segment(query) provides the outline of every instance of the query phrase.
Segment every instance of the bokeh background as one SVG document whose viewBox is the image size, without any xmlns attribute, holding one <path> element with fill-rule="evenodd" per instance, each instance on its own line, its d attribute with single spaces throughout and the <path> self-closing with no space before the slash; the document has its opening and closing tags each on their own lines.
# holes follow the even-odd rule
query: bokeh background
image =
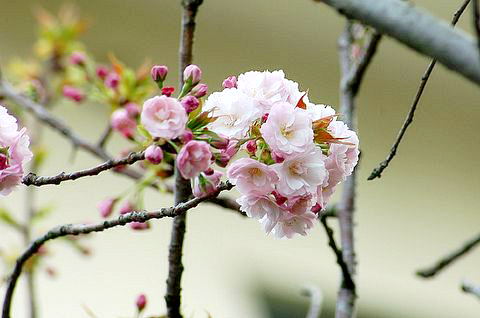
<svg viewBox="0 0 480 318">
<path fill-rule="evenodd" d="M 396 157 L 381 179 L 365 181 L 370 172 L 386 155 L 408 110 L 428 60 L 391 39 L 384 38 L 363 82 L 359 98 L 359 132 L 363 154 L 359 174 L 356 228 L 358 264 L 358 310 L 361 317 L 480 317 L 480 301 L 460 291 L 460 284 L 464 277 L 480 285 L 480 250 L 475 250 L 432 280 L 422 280 L 414 276 L 415 270 L 431 263 L 479 231 L 480 150 L 478 138 L 480 92 L 476 86 L 439 65 L 430 79 L 414 121 Z M 291 240 L 278 240 L 264 234 L 257 222 L 207 203 L 189 213 L 184 254 L 183 311 L 186 317 L 304 317 L 309 300 L 299 294 L 304 285 L 312 284 L 322 289 L 324 317 L 329 317 L 333 310 L 340 274 L 322 227 L 317 225 L 307 237 L 297 237 Z M 302 89 L 308 89 L 311 101 L 338 106 L 338 71 L 336 41 L 343 28 L 344 18 L 327 6 L 310 1 L 264 0 L 205 0 L 199 12 L 193 60 L 201 66 L 210 91 L 218 90 L 226 76 L 252 70 L 284 70 L 289 78 L 300 83 Z M 85 239 L 94 252 L 90 258 L 83 257 L 61 242 L 48 244 L 52 255 L 47 261 L 58 273 L 54 279 L 42 273 L 36 278 L 41 317 L 88 317 L 86 307 L 98 317 L 133 317 L 135 296 L 144 291 L 148 298 L 147 314 L 160 314 L 165 312 L 163 297 L 167 272 L 167 253 L 171 220 L 153 221 L 151 230 L 142 232 L 120 227 Z M 107 62 L 107 53 L 112 52 L 129 65 L 140 66 L 145 57 L 176 70 L 180 12 L 178 0 L 99 0 L 73 2 L 84 17 L 91 21 L 90 29 L 83 38 L 87 47 L 98 59 Z M 96 206 L 101 199 L 118 194 L 131 185 L 131 181 L 121 176 L 106 173 L 96 177 L 39 188 L 38 193 L 40 204 L 54 203 L 56 211 L 39 226 L 38 235 L 56 224 L 100 220 Z M 64 1 L 0 0 L 0 63 L 4 64 L 13 57 L 29 58 L 36 34 L 33 10 L 40 6 L 55 12 Z M 56 113 L 89 140 L 96 140 L 108 119 L 106 108 L 95 105 L 66 103 L 54 109 Z M 44 136 L 50 152 L 42 174 L 47 175 L 93 166 L 100 161 L 79 150 L 73 163 L 69 143 L 47 128 Z M 440 18 L 449 20 L 461 1 L 421 0 L 414 2 Z M 0 247 L 11 254 L 21 249 L 22 240 L 6 227 L 0 225 Z M 24 206 L 23 191 L 19 190 L 14 195 L 1 199 L 0 204 L 9 208 L 22 218 Z M 155 209 L 172 204 L 172 196 L 149 191 L 146 200 L 146 208 Z M 13 311 L 15 317 L 26 317 L 25 286 L 21 283 L 17 288 Z M 471 12 L 467 11 L 457 27 L 471 33 Z M 111 153 L 120 150 L 122 142 L 118 135 L 109 146 Z M 169 74 L 169 84 L 176 85 L 176 71 Z"/>
</svg>

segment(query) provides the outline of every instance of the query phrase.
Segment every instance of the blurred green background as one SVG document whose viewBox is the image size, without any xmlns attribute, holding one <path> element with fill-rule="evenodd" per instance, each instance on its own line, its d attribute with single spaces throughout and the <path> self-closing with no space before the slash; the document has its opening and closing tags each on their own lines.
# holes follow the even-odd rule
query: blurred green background
<svg viewBox="0 0 480 318">
<path fill-rule="evenodd" d="M 478 139 L 480 90 L 476 86 L 439 65 L 430 79 L 414 121 L 396 157 L 381 179 L 365 181 L 370 172 L 386 155 L 403 121 L 429 60 L 389 38 L 384 38 L 363 82 L 359 98 L 359 132 L 362 152 L 356 219 L 358 267 L 358 309 L 360 317 L 480 317 L 480 301 L 460 291 L 459 285 L 465 277 L 480 285 L 480 250 L 475 250 L 433 280 L 415 278 L 414 271 L 431 263 L 479 231 L 480 150 Z M 277 240 L 264 234 L 257 222 L 206 204 L 189 213 L 184 255 L 183 310 L 186 317 L 304 317 L 308 300 L 299 294 L 305 283 L 317 286 L 323 291 L 325 318 L 332 314 L 339 280 L 339 273 L 322 227 L 317 225 L 307 237 L 297 237 L 291 240 Z M 199 12 L 193 60 L 202 67 L 210 92 L 220 89 L 224 77 L 250 70 L 283 69 L 289 79 L 299 82 L 302 90 L 309 89 L 310 100 L 338 107 L 338 71 L 336 40 L 343 28 L 344 19 L 327 6 L 310 1 L 264 0 L 205 0 Z M 88 317 L 85 307 L 100 317 L 133 317 L 135 296 L 144 291 L 148 298 L 147 314 L 163 313 L 170 219 L 153 222 L 151 231 L 134 232 L 127 228 L 118 228 L 86 238 L 87 244 L 93 248 L 93 257 L 83 258 L 61 243 L 50 243 L 52 257 L 47 261 L 59 272 L 54 280 L 42 274 L 37 277 L 41 317 Z M 109 51 L 131 66 L 139 66 L 147 56 L 155 63 L 168 65 L 172 71 L 168 84 L 176 85 L 176 77 L 179 25 L 179 0 L 100 0 L 96 1 L 74 1 L 82 16 L 91 22 L 84 39 L 88 49 L 106 63 Z M 56 186 L 45 186 L 38 190 L 41 203 L 55 202 L 56 213 L 41 224 L 39 234 L 57 224 L 100 220 L 96 206 L 101 199 L 118 194 L 132 182 L 113 173 Z M 29 58 L 35 35 L 34 9 L 39 6 L 55 12 L 64 1 L 0 0 L 0 63 L 4 64 L 13 57 Z M 95 105 L 77 105 L 66 103 L 54 111 L 90 141 L 96 140 L 108 119 L 106 108 Z M 71 146 L 56 133 L 46 128 L 45 138 L 51 151 L 42 174 L 49 175 L 89 167 L 99 162 L 80 150 L 74 162 L 70 162 Z M 424 0 L 415 2 L 440 18 L 449 20 L 461 1 Z M 13 253 L 21 248 L 21 240 L 3 225 L 0 229 L 0 248 Z M 173 198 L 153 192 L 147 194 L 146 207 L 152 209 L 170 205 Z M 14 303 L 14 317 L 24 317 L 26 310 L 24 285 L 19 284 Z M 20 190 L 0 202 L 23 216 L 23 194 Z M 471 13 L 468 9 L 457 27 L 471 33 Z M 122 139 L 117 136 L 108 148 L 113 153 L 121 148 Z"/>
</svg>

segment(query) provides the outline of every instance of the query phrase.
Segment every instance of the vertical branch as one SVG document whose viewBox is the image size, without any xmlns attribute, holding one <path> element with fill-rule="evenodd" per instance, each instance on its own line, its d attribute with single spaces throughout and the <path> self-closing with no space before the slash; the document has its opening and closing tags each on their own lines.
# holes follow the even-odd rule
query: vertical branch
<svg viewBox="0 0 480 318">
<path fill-rule="evenodd" d="M 186 227 L 186 214 L 174 217 L 172 228 L 171 239 L 169 249 L 169 267 L 165 299 L 167 307 L 167 316 L 171 318 L 183 317 L 180 312 L 181 298 L 181 278 L 184 268 L 182 262 L 182 250 Z M 195 18 L 199 7 L 204 0 L 181 0 L 182 10 L 181 33 L 179 53 L 179 90 L 183 84 L 183 71 L 187 65 L 192 63 L 192 57 L 193 41 L 195 26 Z M 177 168 L 175 170 L 175 177 L 174 200 L 176 205 L 187 200 L 191 194 L 191 188 L 190 181 L 183 179 Z"/>
<path fill-rule="evenodd" d="M 355 100 L 362 79 L 366 69 L 372 58 L 381 37 L 379 33 L 374 30 L 366 30 L 365 43 L 361 48 L 361 55 L 357 58 L 353 60 L 352 53 L 352 45 L 354 41 L 354 35 L 352 29 L 353 23 L 348 19 L 345 30 L 338 40 L 339 50 L 339 57 L 341 69 L 340 92 L 340 112 L 343 116 L 344 122 L 353 130 L 357 130 L 357 124 Z M 355 316 L 355 304 L 356 294 L 354 281 L 354 277 L 356 270 L 356 265 L 354 239 L 354 224 L 353 217 L 355 208 L 356 170 L 350 175 L 345 182 L 340 202 L 338 206 L 338 217 L 340 226 L 342 253 L 342 257 L 346 265 L 348 271 L 348 275 L 344 272 L 342 276 L 342 283 L 339 290 L 336 306 L 336 318 L 349 318 Z"/>
</svg>

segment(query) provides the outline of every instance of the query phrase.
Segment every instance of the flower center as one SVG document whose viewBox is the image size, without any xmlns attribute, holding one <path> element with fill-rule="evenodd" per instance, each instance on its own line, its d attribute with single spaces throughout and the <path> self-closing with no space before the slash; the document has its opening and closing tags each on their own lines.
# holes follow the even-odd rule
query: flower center
<svg viewBox="0 0 480 318">
<path fill-rule="evenodd" d="M 262 175 L 262 171 L 258 168 L 256 167 L 254 167 L 249 169 L 249 174 L 253 177 L 258 177 Z"/>
<path fill-rule="evenodd" d="M 288 168 L 290 173 L 293 175 L 297 175 L 297 176 L 301 175 L 305 173 L 305 169 L 302 163 L 300 162 L 294 162 L 290 164 Z"/>
<path fill-rule="evenodd" d="M 292 127 L 284 126 L 280 129 L 282 135 L 287 139 L 289 139 L 293 136 L 294 132 L 291 128 Z"/>
<path fill-rule="evenodd" d="M 2 151 L 0 151 L 0 170 L 1 170 L 5 169 L 9 167 L 9 164 L 8 155 L 6 154 Z"/>
</svg>

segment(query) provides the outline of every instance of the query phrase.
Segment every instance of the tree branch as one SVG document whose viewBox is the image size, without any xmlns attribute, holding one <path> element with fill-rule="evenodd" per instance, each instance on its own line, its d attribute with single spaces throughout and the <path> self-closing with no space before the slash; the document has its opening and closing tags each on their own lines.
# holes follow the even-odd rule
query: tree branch
<svg viewBox="0 0 480 318">
<path fill-rule="evenodd" d="M 107 127 L 106 127 L 99 140 L 97 143 L 98 147 L 103 149 L 105 146 L 112 133 L 113 132 L 112 127 L 109 123 Z"/>
<path fill-rule="evenodd" d="M 337 263 L 340 267 L 342 274 L 342 287 L 344 287 L 355 291 L 355 284 L 353 280 L 347 265 L 343 257 L 342 252 L 337 246 L 333 234 L 333 230 L 329 227 L 327 222 L 326 217 L 321 217 L 320 220 L 326 231 L 329 241 L 329 245 L 335 254 Z"/>
<path fill-rule="evenodd" d="M 389 164 L 396 154 L 399 145 L 408 127 L 412 122 L 418 103 L 423 93 L 424 89 L 437 61 L 435 58 L 430 63 L 422 77 L 421 82 L 414 99 L 409 112 L 397 136 L 396 140 L 391 149 L 387 158 L 379 164 L 379 166 L 372 171 L 370 175 L 367 179 L 372 180 L 376 178 L 380 178 L 383 171 Z M 456 12 L 453 17 L 451 24 L 455 26 L 458 20 L 471 0 L 466 0 Z"/>
<path fill-rule="evenodd" d="M 472 294 L 473 295 L 480 299 L 480 286 L 476 286 L 466 281 L 464 281 L 461 286 L 462 291 L 463 291 L 466 293 Z"/>
<path fill-rule="evenodd" d="M 452 252 L 442 258 L 438 261 L 433 266 L 417 271 L 416 274 L 421 277 L 425 278 L 429 278 L 434 276 L 440 272 L 443 269 L 459 258 L 467 253 L 478 244 L 480 243 L 480 232 L 477 236 L 471 239 L 466 242 L 461 246 Z"/>
<path fill-rule="evenodd" d="M 181 279 L 184 268 L 182 262 L 182 252 L 186 226 L 186 213 L 174 218 L 169 249 L 169 269 L 166 287 L 165 299 L 167 308 L 167 316 L 170 318 L 182 318 L 180 310 L 181 302 Z M 183 72 L 187 65 L 192 64 L 192 58 L 193 42 L 195 27 L 195 18 L 199 7 L 204 0 L 181 0 L 182 10 L 181 33 L 179 52 L 179 90 L 182 86 L 184 81 L 183 76 Z M 182 177 L 177 167 L 175 167 L 175 179 L 174 198 L 175 204 L 186 201 L 191 195 L 191 187 L 190 180 L 187 180 Z"/>
<path fill-rule="evenodd" d="M 232 189 L 233 185 L 228 182 L 222 182 L 215 192 L 203 198 L 194 198 L 186 202 L 177 204 L 173 207 L 163 208 L 156 212 L 136 211 L 122 215 L 115 219 L 102 222 L 98 224 L 89 225 L 83 224 L 68 224 L 55 227 L 42 236 L 33 241 L 17 260 L 14 268 L 9 278 L 3 305 L 2 318 L 10 318 L 10 310 L 13 293 L 18 279 L 22 271 L 23 266 L 28 259 L 33 256 L 44 243 L 51 240 L 68 235 L 72 235 L 87 234 L 93 232 L 100 232 L 118 226 L 123 226 L 132 222 L 144 222 L 153 219 L 158 219 L 166 217 L 176 217 L 195 207 L 202 202 L 216 196 L 223 191 Z"/>
<path fill-rule="evenodd" d="M 411 2 L 400 0 L 313 0 L 317 2 L 323 2 L 336 9 L 339 13 L 371 26 L 381 33 L 386 34 L 394 38 L 413 49 L 421 53 L 436 59 L 442 64 L 450 69 L 459 73 L 475 83 L 480 85 L 480 61 L 476 44 L 472 37 L 463 32 L 453 30 L 447 24 L 431 15 L 426 11 L 416 8 Z"/>
<path fill-rule="evenodd" d="M 63 172 L 55 176 L 46 177 L 38 176 L 34 173 L 30 173 L 22 179 L 22 183 L 28 186 L 32 185 L 37 186 L 41 186 L 51 184 L 57 185 L 64 181 L 71 180 L 75 180 L 82 177 L 89 176 L 94 176 L 99 174 L 103 171 L 111 169 L 119 166 L 126 165 L 130 165 L 138 161 L 146 159 L 145 158 L 144 152 L 133 153 L 132 151 L 127 157 L 117 160 L 109 160 L 106 162 L 95 167 L 67 174 Z"/>
</svg>

